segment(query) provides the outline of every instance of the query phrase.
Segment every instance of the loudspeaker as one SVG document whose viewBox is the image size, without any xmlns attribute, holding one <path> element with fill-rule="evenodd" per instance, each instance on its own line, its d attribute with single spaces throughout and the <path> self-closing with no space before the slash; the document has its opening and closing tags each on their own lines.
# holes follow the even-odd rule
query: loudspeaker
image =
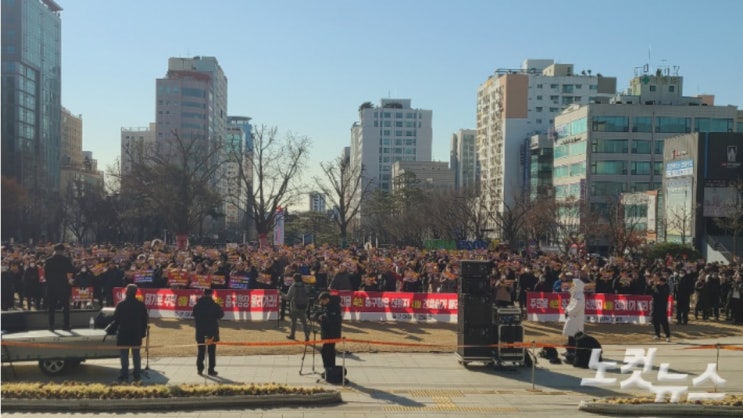
<svg viewBox="0 0 743 418">
<path fill-rule="evenodd" d="M 488 276 L 469 276 L 461 275 L 458 290 L 460 295 L 490 295 L 491 291 L 490 280 Z"/>
<path fill-rule="evenodd" d="M 466 276 L 489 277 L 492 267 L 492 262 L 488 261 L 478 260 L 462 260 L 460 263 L 460 272 L 462 276 Z"/>
<path fill-rule="evenodd" d="M 523 343 L 524 331 L 522 325 L 498 325 L 498 342 L 501 344 Z M 524 347 L 509 347 L 499 346 L 497 352 L 498 358 L 502 360 L 524 361 Z"/>
<path fill-rule="evenodd" d="M 481 296 L 471 295 L 460 295 L 458 305 L 458 324 L 461 326 L 488 326 L 492 324 L 493 309 L 492 298 L 488 295 Z"/>
<path fill-rule="evenodd" d="M 487 346 L 497 344 L 497 330 L 491 326 L 485 326 L 479 327 L 471 326 L 464 329 L 457 333 L 457 354 L 463 358 L 492 358 L 496 348 Z"/>
</svg>

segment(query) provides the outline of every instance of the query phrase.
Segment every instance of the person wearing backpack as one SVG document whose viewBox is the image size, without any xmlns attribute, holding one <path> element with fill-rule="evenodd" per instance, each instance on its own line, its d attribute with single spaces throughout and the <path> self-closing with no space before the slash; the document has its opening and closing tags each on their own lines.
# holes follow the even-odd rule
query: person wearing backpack
<svg viewBox="0 0 743 418">
<path fill-rule="evenodd" d="M 301 321 L 305 337 L 305 341 L 309 341 L 309 327 L 307 319 L 307 308 L 309 301 L 308 289 L 303 282 L 301 274 L 296 273 L 293 276 L 294 283 L 290 286 L 286 294 L 283 295 L 289 306 L 291 322 L 290 334 L 285 338 L 294 340 L 297 323 L 297 319 Z"/>
</svg>

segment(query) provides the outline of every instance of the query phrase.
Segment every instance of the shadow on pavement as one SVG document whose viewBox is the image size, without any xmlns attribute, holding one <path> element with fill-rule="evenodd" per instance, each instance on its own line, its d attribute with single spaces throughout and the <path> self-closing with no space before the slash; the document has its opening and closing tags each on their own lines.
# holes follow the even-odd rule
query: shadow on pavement
<svg viewBox="0 0 743 418">
<path fill-rule="evenodd" d="M 367 395 L 371 398 L 389 403 L 391 405 L 410 407 L 423 407 L 427 405 L 425 404 L 406 397 L 400 396 L 384 391 L 377 389 L 370 388 L 348 381 L 346 387 Z"/>
</svg>

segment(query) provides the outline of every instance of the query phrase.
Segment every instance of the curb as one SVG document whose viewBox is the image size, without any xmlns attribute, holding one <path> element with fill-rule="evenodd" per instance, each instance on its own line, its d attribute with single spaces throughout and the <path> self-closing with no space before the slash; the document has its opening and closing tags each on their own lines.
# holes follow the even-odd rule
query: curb
<svg viewBox="0 0 743 418">
<path fill-rule="evenodd" d="M 109 399 L 76 399 L 72 400 L 44 399 L 2 399 L 2 409 L 6 411 L 51 411 L 109 412 L 114 411 L 119 412 L 142 411 L 177 410 L 211 409 L 244 407 L 248 408 L 282 406 L 306 406 L 336 404 L 342 402 L 341 394 L 337 391 L 305 395 L 286 394 L 282 395 L 249 395 L 227 396 L 164 398 L 132 399 L 113 400 Z"/>
<path fill-rule="evenodd" d="M 707 405 L 683 403 L 654 403 L 632 404 L 612 404 L 604 402 L 582 401 L 579 404 L 578 409 L 585 412 L 619 415 L 638 416 L 656 415 L 660 416 L 664 415 L 669 416 L 722 416 L 739 417 L 743 416 L 743 407 L 737 406 L 725 406 Z"/>
</svg>

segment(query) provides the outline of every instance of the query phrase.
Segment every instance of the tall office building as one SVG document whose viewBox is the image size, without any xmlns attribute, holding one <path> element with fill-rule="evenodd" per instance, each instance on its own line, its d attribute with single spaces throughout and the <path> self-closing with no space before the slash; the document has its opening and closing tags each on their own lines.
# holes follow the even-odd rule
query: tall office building
<svg viewBox="0 0 743 418">
<path fill-rule="evenodd" d="M 432 153 L 432 110 L 411 108 L 411 99 L 382 99 L 379 106 L 368 105 L 359 107 L 359 121 L 355 122 L 351 129 L 351 168 L 355 171 L 359 166 L 363 168 L 364 184 L 370 183 L 372 189 L 380 189 L 389 193 L 392 188 L 391 167 L 395 161 L 430 161 Z"/>
<path fill-rule="evenodd" d="M 693 97 L 682 96 L 683 78 L 663 68 L 654 74 L 640 73 L 632 79 L 628 90 L 602 102 L 572 106 L 555 118 L 554 167 L 553 176 L 554 194 L 557 201 L 581 201 L 585 209 L 581 212 L 565 210 L 561 219 L 563 223 L 580 224 L 588 211 L 596 216 L 605 217 L 623 193 L 642 192 L 661 188 L 663 180 L 664 139 L 689 133 L 736 132 L 739 112 L 736 106 L 714 106 L 713 96 Z M 610 245 L 605 239 L 595 239 L 591 246 L 602 247 Z"/>
<path fill-rule="evenodd" d="M 219 192 L 224 201 L 228 200 L 225 192 L 230 188 L 229 181 L 218 167 L 223 156 L 215 147 L 223 147 L 227 141 L 227 79 L 216 58 L 198 56 L 191 58 L 169 58 L 166 78 L 156 79 L 156 144 L 163 153 L 170 153 L 175 139 L 205 150 L 202 154 L 193 158 L 209 158 L 203 168 L 209 172 L 213 172 L 210 178 L 210 187 Z M 208 223 L 203 224 L 202 228 L 211 233 L 225 230 L 225 216 L 208 218 Z"/>
<path fill-rule="evenodd" d="M 157 142 L 172 139 L 176 133 L 185 140 L 206 140 L 212 143 L 224 141 L 227 118 L 227 79 L 215 57 L 197 57 L 191 58 L 169 58 L 166 78 L 156 79 L 156 118 Z"/>
<path fill-rule="evenodd" d="M 253 173 L 252 157 L 253 145 L 253 138 L 251 118 L 243 116 L 227 116 L 227 131 L 225 147 L 225 164 L 221 167 L 222 172 L 221 176 L 224 180 L 221 185 L 221 194 L 225 197 L 224 208 L 226 228 L 243 230 L 245 226 L 245 217 L 248 212 L 249 196 L 248 189 L 252 187 Z"/>
<path fill-rule="evenodd" d="M 475 189 L 479 181 L 479 162 L 477 158 L 476 145 L 476 131 L 471 129 L 461 129 L 452 135 L 450 150 L 450 168 L 454 171 L 455 177 L 455 187 L 458 189 Z"/>
<path fill-rule="evenodd" d="M 60 147 L 61 159 L 60 163 L 62 167 L 79 167 L 83 161 L 82 141 L 83 137 L 82 124 L 82 115 L 74 115 L 67 109 L 62 106 L 61 125 L 62 132 L 61 137 L 61 149 Z"/>
<path fill-rule="evenodd" d="M 36 214 L 35 224 L 40 225 L 39 216 L 52 220 L 46 210 L 53 211 L 58 198 L 60 176 L 61 116 L 61 7 L 52 0 L 2 0 L 2 118 L 2 174 L 16 180 L 26 191 L 30 199 L 30 210 Z M 3 237 L 18 233 L 4 222 Z M 36 232 L 42 234 L 51 231 L 47 228 Z"/>
<path fill-rule="evenodd" d="M 481 195 L 490 211 L 503 212 L 505 204 L 511 205 L 516 199 L 523 197 L 529 171 L 525 166 L 526 157 L 525 140 L 538 133 L 548 133 L 557 114 L 573 103 L 586 104 L 599 97 L 613 95 L 616 90 L 616 79 L 591 74 L 591 70 L 575 73 L 573 64 L 557 64 L 552 60 L 526 59 L 520 69 L 499 69 L 478 87 L 477 102 L 477 151 L 480 164 Z M 501 232 L 496 230 L 496 237 Z"/>
</svg>

